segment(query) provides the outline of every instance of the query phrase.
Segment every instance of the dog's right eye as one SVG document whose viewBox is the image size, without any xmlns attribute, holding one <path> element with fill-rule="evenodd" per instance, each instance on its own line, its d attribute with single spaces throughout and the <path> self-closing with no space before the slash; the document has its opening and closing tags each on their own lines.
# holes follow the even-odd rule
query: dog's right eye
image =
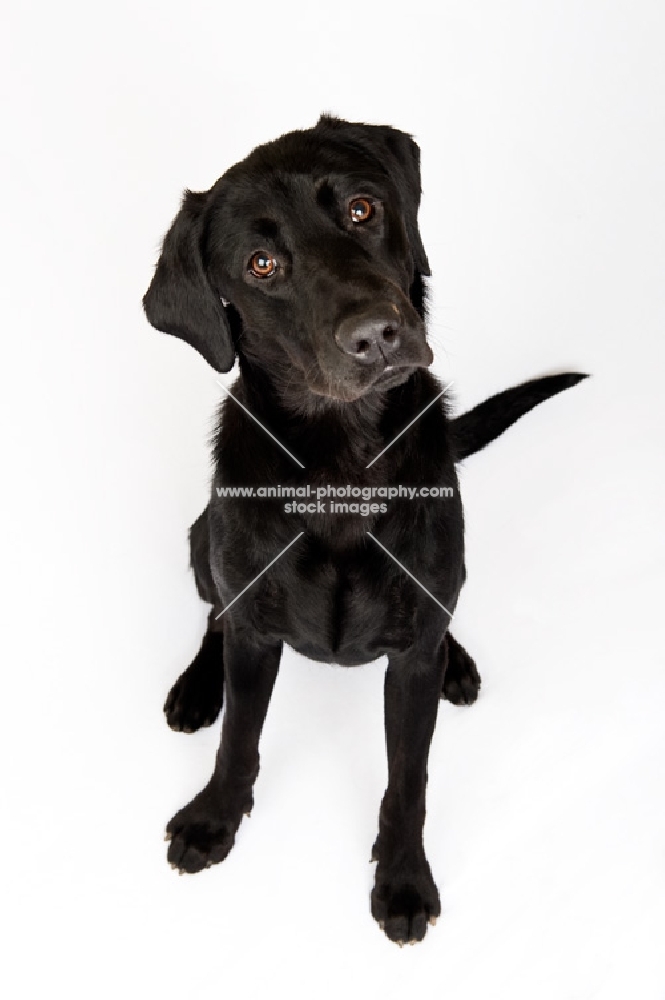
<svg viewBox="0 0 665 1000">
<path fill-rule="evenodd" d="M 258 251 L 252 255 L 249 262 L 248 269 L 255 277 L 262 278 L 267 278 L 272 276 L 277 270 L 277 261 L 265 251 Z"/>
<path fill-rule="evenodd" d="M 360 224 L 368 221 L 374 216 L 374 204 L 369 198 L 361 197 L 355 197 L 349 204 L 348 209 L 351 219 L 354 224 Z"/>
</svg>

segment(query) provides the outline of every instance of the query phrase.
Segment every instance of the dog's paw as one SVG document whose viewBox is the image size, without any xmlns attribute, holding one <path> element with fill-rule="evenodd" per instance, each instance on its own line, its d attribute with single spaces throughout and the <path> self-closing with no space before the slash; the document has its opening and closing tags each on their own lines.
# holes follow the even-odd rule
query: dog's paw
<svg viewBox="0 0 665 1000">
<path fill-rule="evenodd" d="M 170 840 L 167 856 L 168 862 L 182 873 L 195 873 L 224 860 L 233 846 L 236 834 L 244 812 L 249 814 L 252 804 L 250 795 L 244 805 L 230 808 L 221 802 L 217 803 L 208 786 L 168 822 L 165 839 Z"/>
<path fill-rule="evenodd" d="M 478 696 L 481 684 L 481 679 L 474 661 L 461 645 L 449 634 L 445 637 L 448 644 L 448 663 L 445 674 L 441 696 L 456 705 L 470 705 L 474 703 Z"/>
<path fill-rule="evenodd" d="M 413 944 L 424 939 L 429 923 L 434 924 L 441 911 L 439 894 L 426 861 L 413 872 L 382 872 L 379 864 L 371 897 L 371 908 L 373 916 L 389 939 L 401 945 L 408 943 Z"/>
<path fill-rule="evenodd" d="M 218 717 L 223 704 L 223 668 L 221 635 L 206 634 L 200 651 L 190 665 L 178 679 L 171 689 L 164 705 L 164 711 L 169 726 L 175 731 L 191 733 L 201 728 L 212 725 Z"/>
</svg>

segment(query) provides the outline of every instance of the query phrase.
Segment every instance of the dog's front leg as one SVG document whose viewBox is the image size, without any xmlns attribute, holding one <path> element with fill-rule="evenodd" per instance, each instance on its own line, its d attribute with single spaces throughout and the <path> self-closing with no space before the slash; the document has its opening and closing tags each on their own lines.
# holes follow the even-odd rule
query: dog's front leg
<svg viewBox="0 0 665 1000">
<path fill-rule="evenodd" d="M 282 647 L 281 642 L 271 643 L 237 634 L 230 626 L 224 629 L 224 669 L 225 703 L 221 740 L 212 777 L 204 789 L 171 819 L 167 827 L 167 839 L 171 840 L 168 852 L 168 861 L 182 872 L 196 872 L 223 860 L 232 848 L 237 830 L 244 814 L 249 814 L 253 804 L 253 786 L 259 770 L 259 740 L 278 669 Z"/>
<path fill-rule="evenodd" d="M 385 724 L 388 761 L 388 785 L 381 805 L 378 836 L 373 849 L 373 859 L 378 862 L 371 900 L 372 913 L 390 939 L 401 944 L 421 940 L 425 935 L 428 922 L 433 922 L 440 913 L 439 895 L 424 851 L 423 834 L 428 753 L 435 724 L 445 669 L 446 645 L 441 642 L 433 648 L 413 650 L 390 656 L 385 681 Z"/>
</svg>

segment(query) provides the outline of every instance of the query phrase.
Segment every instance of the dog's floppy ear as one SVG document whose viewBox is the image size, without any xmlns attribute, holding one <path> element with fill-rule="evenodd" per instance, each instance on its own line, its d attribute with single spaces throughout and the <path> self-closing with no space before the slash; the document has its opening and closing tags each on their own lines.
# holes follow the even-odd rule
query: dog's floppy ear
<svg viewBox="0 0 665 1000">
<path fill-rule="evenodd" d="M 397 180 L 405 211 L 405 223 L 414 261 L 415 271 L 424 276 L 432 275 L 418 226 L 418 212 L 422 193 L 420 165 L 420 148 L 411 136 L 399 130 L 386 126 L 375 126 L 395 164 L 392 172 Z"/>
<path fill-rule="evenodd" d="M 149 321 L 156 329 L 181 338 L 197 350 L 216 371 L 227 372 L 233 367 L 235 356 L 230 327 L 223 304 L 214 291 L 204 271 L 201 244 L 203 229 L 203 215 L 208 193 L 186 190 L 178 213 L 163 240 L 161 252 L 152 281 L 143 298 L 144 310 Z"/>
<path fill-rule="evenodd" d="M 421 196 L 420 149 L 410 135 L 392 127 L 348 122 L 323 114 L 315 128 L 338 134 L 341 140 L 359 146 L 373 157 L 392 178 L 398 188 L 403 205 L 407 234 L 413 259 L 416 276 L 429 276 L 431 272 L 418 227 L 418 212 Z"/>
</svg>

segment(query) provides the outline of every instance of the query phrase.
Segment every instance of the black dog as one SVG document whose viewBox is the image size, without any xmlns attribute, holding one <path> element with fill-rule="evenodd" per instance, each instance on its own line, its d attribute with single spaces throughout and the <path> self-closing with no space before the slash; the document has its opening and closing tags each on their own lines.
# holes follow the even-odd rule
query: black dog
<svg viewBox="0 0 665 1000">
<path fill-rule="evenodd" d="M 424 277 L 431 274 L 416 222 L 420 196 L 419 149 L 402 131 L 323 117 L 314 128 L 286 135 L 253 151 L 204 193 L 186 191 L 181 208 L 165 238 L 154 277 L 142 302 L 151 325 L 188 341 L 217 371 L 228 371 L 238 356 L 241 373 L 222 409 L 216 440 L 213 500 L 190 530 L 192 564 L 200 597 L 214 606 L 200 652 L 170 692 L 165 709 L 170 726 L 188 733 L 214 721 L 226 700 L 220 747 L 211 781 L 168 825 L 169 861 L 183 872 L 195 872 L 222 860 L 232 847 L 242 816 L 251 811 L 259 761 L 258 745 L 284 642 L 313 659 L 350 666 L 389 656 L 385 684 L 385 720 L 389 775 L 372 856 L 378 862 L 371 902 L 373 915 L 393 941 L 420 940 L 440 912 L 439 897 L 422 844 L 428 754 L 441 694 L 459 705 L 474 702 L 481 682 L 473 661 L 447 630 L 465 578 L 462 509 L 454 463 L 487 444 L 534 405 L 585 377 L 574 373 L 539 379 L 499 394 L 458 419 L 449 420 L 441 387 L 427 369 L 434 357 L 426 341 Z M 447 499 L 399 498 L 342 514 L 308 501 L 287 512 L 284 498 L 219 496 L 225 487 L 306 487 L 330 485 L 382 488 L 448 487 Z"/>
</svg>

